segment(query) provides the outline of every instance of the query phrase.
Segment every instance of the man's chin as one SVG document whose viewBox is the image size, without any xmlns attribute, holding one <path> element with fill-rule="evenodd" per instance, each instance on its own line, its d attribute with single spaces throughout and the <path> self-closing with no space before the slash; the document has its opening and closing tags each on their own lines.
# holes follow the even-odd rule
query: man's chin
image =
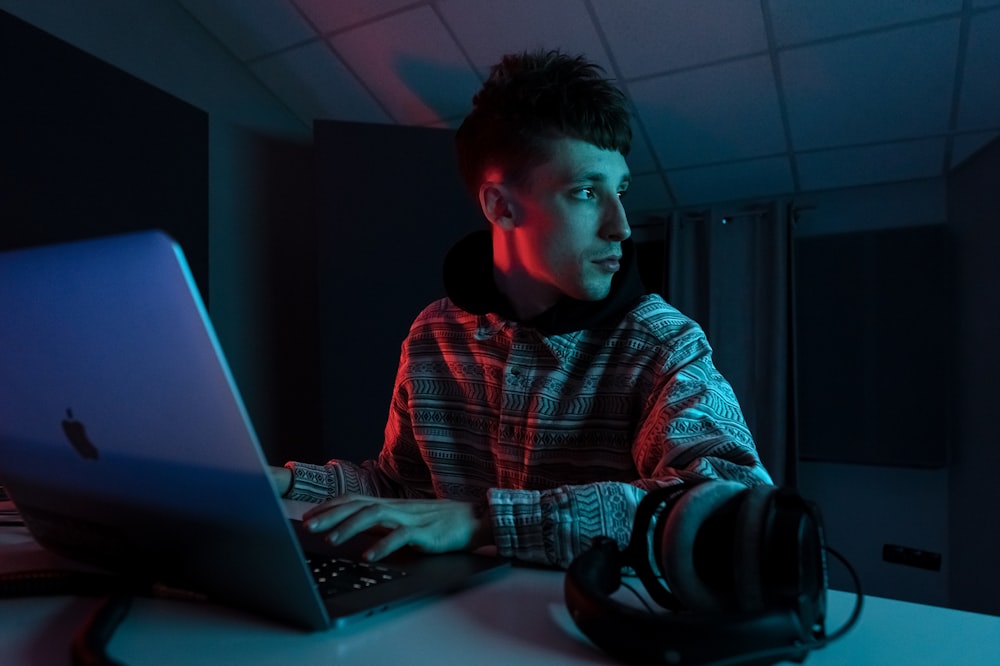
<svg viewBox="0 0 1000 666">
<path fill-rule="evenodd" d="M 584 290 L 581 295 L 576 298 L 578 300 L 594 302 L 604 300 L 610 293 L 611 289 L 610 282 L 607 286 L 592 286 Z"/>
</svg>

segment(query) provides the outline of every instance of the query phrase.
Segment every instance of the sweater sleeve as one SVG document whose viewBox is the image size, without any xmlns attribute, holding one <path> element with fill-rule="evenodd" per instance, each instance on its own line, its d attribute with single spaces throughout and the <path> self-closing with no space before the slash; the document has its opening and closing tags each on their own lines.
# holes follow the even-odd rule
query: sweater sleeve
<svg viewBox="0 0 1000 666">
<path fill-rule="evenodd" d="M 357 463 L 348 460 L 334 459 L 322 465 L 291 461 L 284 464 L 292 473 L 292 481 L 285 498 L 320 503 L 337 496 L 348 494 L 395 498 L 426 499 L 436 497 L 428 469 L 413 434 L 407 390 L 402 380 L 405 376 L 406 356 L 404 351 L 400 363 L 385 432 L 385 441 L 378 457 Z"/>
<path fill-rule="evenodd" d="M 711 361 L 711 351 L 706 342 L 679 351 L 683 358 L 673 358 L 647 402 L 632 448 L 638 478 L 631 482 L 599 482 L 538 491 L 494 489 L 489 492 L 490 513 L 499 554 L 504 556 L 565 568 L 599 536 L 611 537 L 623 548 L 628 542 L 636 509 L 647 490 L 709 479 L 737 480 L 749 486 L 773 483 L 762 465 L 733 390 Z"/>
<path fill-rule="evenodd" d="M 631 532 L 632 518 L 644 493 L 638 486 L 617 482 L 600 482 L 576 486 L 562 486 L 554 489 L 541 491 L 508 489 L 491 489 L 488 494 L 491 521 L 498 553 L 502 556 L 547 565 L 565 568 L 599 536 L 607 536 L 616 540 L 621 547 L 628 543 Z"/>
<path fill-rule="evenodd" d="M 291 461 L 284 464 L 292 473 L 292 482 L 284 497 L 290 499 L 320 503 L 337 496 L 348 494 L 394 498 L 425 499 L 434 497 L 433 492 L 420 491 L 426 484 L 409 483 L 401 482 L 394 472 L 395 466 L 400 464 L 399 459 L 393 459 L 389 452 L 383 451 L 378 460 L 366 460 L 360 463 L 345 460 L 333 459 L 322 465 Z M 418 458 L 413 467 L 422 467 Z"/>
<path fill-rule="evenodd" d="M 359 464 L 342 460 L 330 460 L 326 464 L 320 465 L 294 461 L 287 462 L 284 466 L 292 472 L 292 482 L 284 497 L 289 499 L 319 503 L 331 498 L 346 494 L 359 494 L 375 496 L 392 494 L 390 485 L 386 483 L 379 471 L 369 460 Z"/>
</svg>

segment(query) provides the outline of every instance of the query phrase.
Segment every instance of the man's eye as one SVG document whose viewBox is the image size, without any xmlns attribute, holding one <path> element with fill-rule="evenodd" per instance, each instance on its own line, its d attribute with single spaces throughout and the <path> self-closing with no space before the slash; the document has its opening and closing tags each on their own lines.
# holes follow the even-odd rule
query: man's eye
<svg viewBox="0 0 1000 666">
<path fill-rule="evenodd" d="M 617 194 L 620 200 L 621 199 L 625 198 L 628 192 L 627 190 L 622 190 L 617 193 Z"/>
<path fill-rule="evenodd" d="M 595 196 L 593 188 L 580 188 L 572 192 L 574 197 L 583 200 L 591 199 Z"/>
</svg>

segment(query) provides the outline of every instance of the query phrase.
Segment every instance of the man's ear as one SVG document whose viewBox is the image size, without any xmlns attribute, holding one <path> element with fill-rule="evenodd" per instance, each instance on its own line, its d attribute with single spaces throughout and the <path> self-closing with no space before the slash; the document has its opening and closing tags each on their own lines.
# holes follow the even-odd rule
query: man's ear
<svg viewBox="0 0 1000 666">
<path fill-rule="evenodd" d="M 490 222 L 504 229 L 509 229 L 513 227 L 515 222 L 515 209 L 508 187 L 504 184 L 491 181 L 486 181 L 480 186 L 479 197 L 481 207 L 484 214 Z"/>
</svg>

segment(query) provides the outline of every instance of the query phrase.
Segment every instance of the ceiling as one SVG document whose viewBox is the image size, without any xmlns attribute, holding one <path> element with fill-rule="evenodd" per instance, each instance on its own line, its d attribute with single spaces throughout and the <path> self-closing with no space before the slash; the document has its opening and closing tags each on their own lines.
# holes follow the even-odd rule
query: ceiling
<svg viewBox="0 0 1000 666">
<path fill-rule="evenodd" d="M 541 47 L 581 53 L 604 67 L 633 103 L 636 139 L 629 162 L 634 178 L 628 201 L 632 213 L 883 183 L 940 177 L 1000 134 L 1000 0 L 176 0 L 307 125 L 317 118 L 406 125 L 457 127 L 489 69 L 504 53 Z"/>
</svg>

